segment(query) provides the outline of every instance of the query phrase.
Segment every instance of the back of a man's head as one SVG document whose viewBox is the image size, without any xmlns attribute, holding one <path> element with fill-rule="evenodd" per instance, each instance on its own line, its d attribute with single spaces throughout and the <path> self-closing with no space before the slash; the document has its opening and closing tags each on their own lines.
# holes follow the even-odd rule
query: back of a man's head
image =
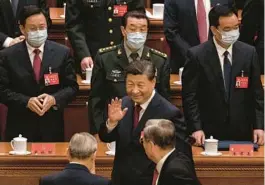
<svg viewBox="0 0 265 185">
<path fill-rule="evenodd" d="M 84 160 L 85 160 L 91 157 L 97 150 L 97 142 L 95 138 L 90 134 L 85 132 L 81 132 L 83 133 L 77 133 L 73 135 L 69 143 L 69 149 L 68 147 L 69 152 L 69 156 L 71 159 Z"/>
<path fill-rule="evenodd" d="M 162 119 L 151 119 L 147 121 L 147 122 L 144 129 L 144 139 L 147 141 L 151 141 L 156 145 L 160 147 L 160 148 L 164 150 L 167 149 L 172 149 L 175 147 L 176 139 L 176 134 L 174 125 L 170 120 Z"/>
</svg>

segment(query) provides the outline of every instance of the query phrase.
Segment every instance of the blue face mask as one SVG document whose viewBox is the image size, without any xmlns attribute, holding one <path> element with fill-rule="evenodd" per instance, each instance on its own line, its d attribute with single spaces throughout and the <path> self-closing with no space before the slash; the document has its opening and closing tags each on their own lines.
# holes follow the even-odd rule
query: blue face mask
<svg viewBox="0 0 265 185">
<path fill-rule="evenodd" d="M 142 48 L 145 42 L 146 42 L 147 34 L 147 33 L 138 32 L 135 32 L 131 33 L 127 33 L 127 40 L 126 42 L 129 48 L 137 50 L 141 48 L 141 46 Z"/>
<path fill-rule="evenodd" d="M 234 43 L 238 40 L 240 33 L 239 34 L 239 29 L 234 29 L 236 30 L 227 31 L 229 32 L 222 31 L 218 31 L 221 35 L 222 39 L 221 40 L 222 43 L 226 45 L 230 45 Z"/>
<path fill-rule="evenodd" d="M 42 30 L 32 31 L 28 32 L 27 42 L 32 46 L 38 48 L 36 47 L 40 47 L 43 43 L 44 44 L 47 39 L 48 35 L 47 34 L 47 29 Z"/>
</svg>

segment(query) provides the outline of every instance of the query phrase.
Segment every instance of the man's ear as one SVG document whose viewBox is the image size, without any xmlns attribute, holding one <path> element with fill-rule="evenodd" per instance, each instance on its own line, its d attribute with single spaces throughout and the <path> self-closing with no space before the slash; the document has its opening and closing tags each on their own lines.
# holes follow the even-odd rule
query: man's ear
<svg viewBox="0 0 265 185">
<path fill-rule="evenodd" d="M 121 31 L 124 38 L 126 35 L 126 31 L 124 27 L 125 26 L 120 26 Z"/>
<path fill-rule="evenodd" d="M 23 35 L 25 36 L 26 31 L 25 30 L 24 26 L 23 25 L 19 25 L 20 30 Z"/>
</svg>

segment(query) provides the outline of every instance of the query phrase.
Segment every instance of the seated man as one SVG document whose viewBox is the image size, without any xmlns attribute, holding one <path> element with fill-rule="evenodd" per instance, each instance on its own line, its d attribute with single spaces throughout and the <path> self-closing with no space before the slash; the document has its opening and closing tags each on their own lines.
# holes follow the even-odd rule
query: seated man
<svg viewBox="0 0 265 185">
<path fill-rule="evenodd" d="M 121 30 L 124 38 L 122 43 L 119 45 L 100 49 L 95 59 L 95 65 L 93 70 L 91 86 L 91 90 L 89 98 L 89 102 L 91 117 L 90 125 L 92 126 L 90 130 L 91 133 L 97 133 L 101 123 L 107 121 L 103 119 L 104 111 L 111 99 L 116 97 L 121 98 L 126 95 L 125 82 L 125 69 L 132 61 L 141 59 L 151 61 L 157 69 L 157 74 L 155 87 L 157 92 L 165 98 L 169 100 L 169 85 L 170 71 L 166 56 L 167 55 L 145 46 L 148 31 L 149 21 L 144 13 L 137 11 L 131 11 L 124 15 L 122 22 Z"/>
<path fill-rule="evenodd" d="M 188 158 L 182 153 L 175 150 L 176 138 L 176 134 L 174 125 L 171 121 L 163 119 L 151 119 L 146 122 L 141 139 L 145 152 L 149 159 L 156 163 L 156 168 L 154 173 L 152 185 L 188 185 L 196 185 L 200 184 L 196 176 L 195 169 L 192 161 Z"/>
<path fill-rule="evenodd" d="M 70 162 L 63 171 L 53 175 L 42 177 L 40 180 L 40 185 L 84 185 L 84 184 L 89 185 L 107 185 L 111 182 L 99 176 L 94 175 L 94 170 L 97 147 L 97 142 L 95 138 L 91 135 L 87 133 L 83 132 L 84 133 L 77 133 L 73 135 L 70 141 L 69 146 L 67 153 L 68 158 Z"/>
<path fill-rule="evenodd" d="M 109 142 L 116 141 L 116 151 L 112 174 L 112 182 L 116 185 L 146 185 L 151 184 L 152 180 L 153 172 L 155 165 L 152 161 L 147 158 L 143 146 L 139 143 L 140 135 L 148 119 L 166 119 L 171 120 L 176 128 L 176 149 L 186 154 L 192 159 L 191 149 L 189 144 L 184 142 L 186 138 L 185 131 L 186 126 L 184 122 L 183 116 L 179 109 L 164 98 L 159 93 L 154 90 L 156 82 L 156 69 L 152 62 L 141 60 L 130 63 L 125 72 L 126 80 L 126 90 L 128 95 L 121 100 L 116 99 L 111 101 L 108 107 L 108 121 L 101 124 L 99 135 L 100 139 L 105 142 Z"/>
</svg>

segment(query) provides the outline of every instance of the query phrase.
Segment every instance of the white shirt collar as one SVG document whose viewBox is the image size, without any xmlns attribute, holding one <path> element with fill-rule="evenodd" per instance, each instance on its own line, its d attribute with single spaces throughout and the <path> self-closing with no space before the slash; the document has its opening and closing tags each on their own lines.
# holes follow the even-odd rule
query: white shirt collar
<svg viewBox="0 0 265 185">
<path fill-rule="evenodd" d="M 28 51 L 29 55 L 33 54 L 33 53 L 35 49 L 39 49 L 42 54 L 44 51 L 44 44 L 46 43 L 43 43 L 40 47 L 36 48 L 35 48 L 28 44 L 27 40 L 26 43 L 26 44 Z"/>
<path fill-rule="evenodd" d="M 160 173 L 164 163 L 168 157 L 175 149 L 174 147 L 170 152 L 169 152 L 157 163 L 156 168 L 156 169 L 160 175 Z"/>
<path fill-rule="evenodd" d="M 149 104 L 153 98 L 155 94 L 155 90 L 154 89 L 149 99 L 144 103 L 140 105 L 143 111 L 144 109 L 144 112 L 147 108 Z"/>
<path fill-rule="evenodd" d="M 217 50 L 218 54 L 218 55 L 223 56 L 224 52 L 227 51 L 228 51 L 230 56 L 232 56 L 232 54 L 233 44 L 230 45 L 228 49 L 226 49 L 219 45 L 216 40 L 214 36 L 213 39 L 213 40 Z"/>
</svg>

